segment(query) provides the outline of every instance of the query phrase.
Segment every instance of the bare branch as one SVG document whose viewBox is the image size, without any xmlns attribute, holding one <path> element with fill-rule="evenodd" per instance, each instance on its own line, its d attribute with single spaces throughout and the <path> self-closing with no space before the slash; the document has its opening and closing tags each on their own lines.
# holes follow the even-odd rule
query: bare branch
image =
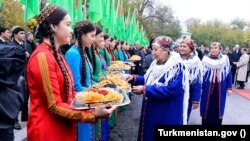
<svg viewBox="0 0 250 141">
<path fill-rule="evenodd" d="M 163 23 L 164 23 L 164 19 L 163 19 L 159 17 L 154 15 L 150 15 L 150 16 L 145 17 L 141 20 L 147 20 L 145 19 L 153 18 L 157 19 Z"/>
</svg>

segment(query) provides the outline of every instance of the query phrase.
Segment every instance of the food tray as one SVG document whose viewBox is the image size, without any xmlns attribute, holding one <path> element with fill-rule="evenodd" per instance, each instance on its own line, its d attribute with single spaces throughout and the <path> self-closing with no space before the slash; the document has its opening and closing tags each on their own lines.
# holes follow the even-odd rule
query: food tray
<svg viewBox="0 0 250 141">
<path fill-rule="evenodd" d="M 131 66 L 131 67 L 135 67 L 135 65 L 132 61 L 123 62 L 126 63 L 124 64 Z"/>
<path fill-rule="evenodd" d="M 130 104 L 131 101 L 130 100 L 127 93 L 120 89 L 116 88 L 115 91 L 116 91 L 122 95 L 123 97 L 123 98 L 122 102 L 116 103 L 118 102 L 106 101 L 99 102 L 87 103 L 83 103 L 83 102 L 81 103 L 77 102 L 76 98 L 74 98 L 70 105 L 71 108 L 77 110 L 92 109 L 98 106 L 103 104 L 107 104 L 110 103 L 112 105 L 118 106 L 122 106 Z"/>
</svg>

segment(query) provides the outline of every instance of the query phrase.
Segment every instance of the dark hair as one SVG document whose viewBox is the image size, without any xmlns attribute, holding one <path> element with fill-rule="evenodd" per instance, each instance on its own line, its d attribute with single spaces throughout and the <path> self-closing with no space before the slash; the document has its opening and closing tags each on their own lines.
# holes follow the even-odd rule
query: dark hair
<svg viewBox="0 0 250 141">
<path fill-rule="evenodd" d="M 61 59 L 59 54 L 60 50 L 58 51 L 56 50 L 54 38 L 52 28 L 51 30 L 51 25 L 58 25 L 63 19 L 67 14 L 67 13 L 64 9 L 60 8 L 57 8 L 54 12 L 41 22 L 41 23 L 38 28 L 38 30 L 35 36 L 41 40 L 39 41 L 43 41 L 45 37 L 46 38 L 49 38 L 53 52 L 55 58 L 63 74 L 65 81 L 66 95 L 65 100 L 67 101 L 69 94 L 69 77 L 67 73 L 66 68 L 63 63 Z"/>
<path fill-rule="evenodd" d="M 26 31 L 21 27 L 17 27 L 13 29 L 11 37 L 15 37 L 13 36 L 15 35 L 22 31 Z"/>
<path fill-rule="evenodd" d="M 116 39 L 114 37 L 110 37 L 110 42 L 112 42 Z"/>
<path fill-rule="evenodd" d="M 96 26 L 96 35 L 97 35 L 103 32 L 100 26 Z"/>
<path fill-rule="evenodd" d="M 105 46 L 104 51 L 104 58 L 107 62 L 107 52 L 108 48 L 107 50 Z M 106 33 L 104 36 L 104 40 L 110 39 L 109 38 L 109 37 Z"/>
<path fill-rule="evenodd" d="M 149 44 L 148 48 L 152 50 L 152 44 L 155 38 L 151 38 Z"/>
<path fill-rule="evenodd" d="M 242 47 L 243 51 L 248 51 L 248 49 L 247 48 L 243 48 Z"/>
<path fill-rule="evenodd" d="M 0 27 L 0 35 L 7 30 L 8 30 L 8 29 L 4 27 Z"/>
<path fill-rule="evenodd" d="M 91 48 L 91 56 L 92 56 L 91 60 L 93 67 L 93 72 L 97 71 L 96 70 L 96 62 L 95 64 L 96 61 L 95 50 L 98 54 L 97 49 L 97 48 L 93 46 Z M 103 32 L 100 26 L 96 26 L 96 36 L 99 34 Z"/>
<path fill-rule="evenodd" d="M 120 43 L 122 45 L 124 45 L 125 42 L 121 40 Z"/>
<path fill-rule="evenodd" d="M 104 36 L 104 40 L 108 39 L 109 37 L 106 33 Z"/>
<path fill-rule="evenodd" d="M 87 48 L 83 47 L 82 38 L 82 36 L 87 34 L 88 33 L 96 30 L 96 29 L 95 25 L 90 22 L 91 21 L 85 20 L 83 21 L 79 21 L 81 22 L 76 23 L 76 25 L 74 29 L 74 33 L 77 41 L 78 41 L 79 49 L 78 47 L 82 60 L 82 68 L 81 72 L 82 70 L 81 83 L 82 85 L 86 85 L 86 64 L 84 54 L 86 53 L 88 57 L 92 64 L 93 64 L 92 59 L 92 58 L 89 52 L 89 48 Z"/>
<path fill-rule="evenodd" d="M 96 70 L 96 65 L 95 60 L 96 62 L 95 50 L 93 46 L 92 45 L 89 52 L 89 48 L 87 54 L 87 55 L 90 60 L 91 63 L 93 67 L 93 74 Z"/>
<path fill-rule="evenodd" d="M 121 42 L 116 42 L 114 49 L 117 50 L 118 50 L 118 46 L 120 43 Z"/>
</svg>

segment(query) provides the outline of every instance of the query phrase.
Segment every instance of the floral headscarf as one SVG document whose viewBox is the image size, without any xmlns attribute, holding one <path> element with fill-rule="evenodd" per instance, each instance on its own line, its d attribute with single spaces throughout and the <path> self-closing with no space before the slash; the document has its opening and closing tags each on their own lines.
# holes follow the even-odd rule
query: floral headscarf
<svg viewBox="0 0 250 141">
<path fill-rule="evenodd" d="M 193 52 L 194 48 L 194 41 L 189 39 L 186 39 L 181 42 L 182 43 L 183 43 L 187 45 L 188 45 L 188 46 Z"/>
<path fill-rule="evenodd" d="M 170 37 L 164 36 L 160 36 L 158 37 L 153 41 L 152 46 L 157 46 L 167 50 L 171 50 L 172 44 L 173 46 L 173 41 Z"/>
</svg>

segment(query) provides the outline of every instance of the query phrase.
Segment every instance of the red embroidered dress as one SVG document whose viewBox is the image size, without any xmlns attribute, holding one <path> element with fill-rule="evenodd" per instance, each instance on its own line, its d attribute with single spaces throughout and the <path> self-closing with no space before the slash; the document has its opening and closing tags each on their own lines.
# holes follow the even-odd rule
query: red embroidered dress
<svg viewBox="0 0 250 141">
<path fill-rule="evenodd" d="M 63 57 L 60 54 L 60 58 L 66 68 L 67 73 L 69 77 L 69 97 L 67 101 L 65 99 L 66 94 L 65 82 L 62 71 L 60 70 L 59 66 L 54 57 L 52 50 L 47 43 L 43 43 L 39 45 L 30 58 L 27 68 L 27 76 L 28 86 L 30 94 L 30 110 L 28 122 L 27 126 L 28 140 L 31 141 L 76 141 L 76 121 L 95 122 L 94 111 L 76 111 L 71 109 L 69 105 L 73 98 L 74 97 L 73 78 L 71 71 Z"/>
</svg>

